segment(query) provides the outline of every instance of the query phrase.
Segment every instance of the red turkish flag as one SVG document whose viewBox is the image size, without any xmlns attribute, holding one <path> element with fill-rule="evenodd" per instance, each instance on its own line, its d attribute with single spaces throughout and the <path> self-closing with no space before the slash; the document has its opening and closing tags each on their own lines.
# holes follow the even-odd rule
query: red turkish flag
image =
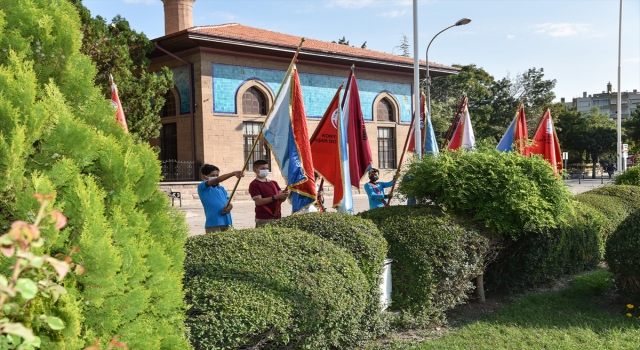
<svg viewBox="0 0 640 350">
<path fill-rule="evenodd" d="M 334 186 L 333 207 L 339 204 L 343 198 L 344 194 L 342 174 L 339 149 L 337 123 L 340 116 L 339 107 L 339 96 L 342 86 L 340 86 L 312 136 L 310 139 L 312 157 L 314 161 L 314 168 L 327 182 Z"/>
<path fill-rule="evenodd" d="M 129 133 L 127 124 L 125 116 L 118 94 L 116 85 L 113 80 L 113 78 L 110 74 L 110 79 L 112 95 L 111 98 L 112 104 L 116 110 L 116 119 L 125 131 L 127 133 Z"/>
<path fill-rule="evenodd" d="M 530 150 L 530 154 L 539 154 L 551 164 L 555 175 L 557 176 L 558 171 L 562 169 L 562 161 L 561 152 L 558 139 L 553 124 L 550 113 L 549 108 L 546 108 L 534 136 L 534 143 Z"/>
<path fill-rule="evenodd" d="M 520 102 L 515 128 L 514 139 L 517 145 L 515 150 L 526 156 L 530 156 L 530 150 L 527 144 L 528 142 L 528 133 L 525 113 L 523 104 Z"/>
</svg>

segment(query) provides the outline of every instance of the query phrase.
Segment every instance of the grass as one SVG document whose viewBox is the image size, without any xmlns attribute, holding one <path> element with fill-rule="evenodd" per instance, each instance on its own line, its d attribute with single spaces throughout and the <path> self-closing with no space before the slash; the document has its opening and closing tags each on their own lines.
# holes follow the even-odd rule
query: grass
<svg viewBox="0 0 640 350">
<path fill-rule="evenodd" d="M 608 294 L 612 290 L 608 279 L 612 276 L 607 270 L 599 270 L 577 277 L 563 290 L 541 293 L 533 293 L 514 299 L 496 313 L 476 321 L 462 322 L 439 338 L 419 343 L 412 341 L 396 341 L 383 347 L 385 349 L 492 349 L 579 349 L 583 350 L 598 349 L 640 349 L 640 321 L 637 317 L 631 318 L 626 317 L 624 305 L 618 310 L 603 310 L 603 300 L 612 299 Z"/>
</svg>

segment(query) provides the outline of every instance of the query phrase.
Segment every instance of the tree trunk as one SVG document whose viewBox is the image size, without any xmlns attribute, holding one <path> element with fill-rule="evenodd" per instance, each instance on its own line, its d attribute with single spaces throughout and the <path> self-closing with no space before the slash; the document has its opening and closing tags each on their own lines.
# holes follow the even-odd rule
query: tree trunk
<svg viewBox="0 0 640 350">
<path fill-rule="evenodd" d="M 592 179 L 596 179 L 596 166 L 598 158 L 598 155 L 596 154 L 592 154 L 592 162 L 593 160 L 592 167 Z"/>
<path fill-rule="evenodd" d="M 484 303 L 486 302 L 484 290 L 483 281 L 483 275 L 479 275 L 476 279 L 476 287 L 477 295 L 482 303 Z"/>
</svg>

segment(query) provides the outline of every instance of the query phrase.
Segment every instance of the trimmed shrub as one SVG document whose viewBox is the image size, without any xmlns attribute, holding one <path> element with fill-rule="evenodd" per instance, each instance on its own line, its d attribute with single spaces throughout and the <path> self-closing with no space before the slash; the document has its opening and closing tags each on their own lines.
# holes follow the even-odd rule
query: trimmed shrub
<svg viewBox="0 0 640 350">
<path fill-rule="evenodd" d="M 407 173 L 413 180 L 400 183 L 399 192 L 421 200 L 429 200 L 455 213 L 471 217 L 487 226 L 499 234 L 515 237 L 525 230 L 531 230 L 556 227 L 571 210 L 571 195 L 562 181 L 555 178 L 549 163 L 538 157 L 524 157 L 515 152 L 505 153 L 492 150 L 474 152 L 444 152 L 438 157 L 425 157 L 411 164 Z"/>
<path fill-rule="evenodd" d="M 368 285 L 365 277 L 350 254 L 328 241 L 299 230 L 286 228 L 267 227 L 256 229 L 241 230 L 190 237 L 186 246 L 188 254 L 185 260 L 185 281 L 186 301 L 190 306 L 186 323 L 192 344 L 197 349 L 265 348 L 316 349 L 349 348 L 359 345 L 362 339 L 360 323 L 367 306 Z"/>
<path fill-rule="evenodd" d="M 620 295 L 628 300 L 640 300 L 640 232 L 637 227 L 640 227 L 640 210 L 637 210 L 626 218 L 617 228 L 608 239 L 606 247 L 605 259 L 608 265 L 609 269 L 615 276 L 615 284 Z"/>
<path fill-rule="evenodd" d="M 328 212 L 324 213 L 316 212 L 290 216 L 273 221 L 269 225 L 275 227 L 295 228 L 326 239 L 343 248 L 354 257 L 370 284 L 375 285 L 378 289 L 384 262 L 388 248 L 386 240 L 373 222 L 356 216 L 345 214 Z"/>
<path fill-rule="evenodd" d="M 492 251 L 490 241 L 471 223 L 455 216 L 446 214 L 437 206 L 413 205 L 409 206 L 394 206 L 363 212 L 357 215 L 374 221 L 389 243 L 389 257 L 398 260 L 392 266 L 392 308 L 409 314 L 423 317 L 422 323 L 443 322 L 445 311 L 467 300 L 468 294 L 473 288 L 471 279 L 481 274 L 487 257 Z"/>
<path fill-rule="evenodd" d="M 552 281 L 564 274 L 574 273 L 588 269 L 595 268 L 602 259 L 604 251 L 604 236 L 605 228 L 604 219 L 600 213 L 586 205 L 575 202 L 574 215 L 568 216 L 563 223 L 553 228 L 525 231 L 519 234 L 517 241 L 509 237 L 504 239 L 503 246 L 496 259 L 487 267 L 485 281 L 487 286 L 487 290 L 513 292 L 517 292 Z"/>
<path fill-rule="evenodd" d="M 615 231 L 622 221 L 631 213 L 640 208 L 640 187 L 628 185 L 617 185 L 615 186 L 604 186 L 576 195 L 577 200 L 596 209 L 603 215 L 605 222 L 605 241 L 608 236 Z"/>
<path fill-rule="evenodd" d="M 615 185 L 629 185 L 640 186 L 640 167 L 635 166 L 630 168 L 626 170 L 622 173 L 615 176 Z"/>
<path fill-rule="evenodd" d="M 295 228 L 323 238 L 343 248 L 354 257 L 358 265 L 368 281 L 369 293 L 369 305 L 363 319 L 363 327 L 369 330 L 371 336 L 386 333 L 387 327 L 380 316 L 380 299 L 381 295 L 380 286 L 384 262 L 387 255 L 388 246 L 386 241 L 374 223 L 356 216 L 332 212 L 321 213 L 317 212 L 289 216 L 272 222 L 268 225 L 275 227 Z"/>
<path fill-rule="evenodd" d="M 69 274 L 63 283 L 68 292 L 55 303 L 46 300 L 30 303 L 21 321 L 30 325 L 42 340 L 42 349 L 82 349 L 98 339 L 103 349 L 115 335 L 132 349 L 188 349 L 189 345 L 184 336 L 184 297 L 182 289 L 184 246 L 188 230 L 183 216 L 169 207 L 167 196 L 159 191 L 160 168 L 156 154 L 148 144 L 137 143 L 116 123 L 112 105 L 93 83 L 95 68 L 88 57 L 79 53 L 82 38 L 77 10 L 67 1 L 27 0 L 3 2 L 0 9 L 0 110 L 0 228 L 17 218 L 34 218 L 39 203 L 31 195 L 35 193 L 56 195 L 48 209 L 59 209 L 68 217 L 68 226 L 61 231 L 43 230 L 45 241 L 40 253 L 55 256 L 59 253 L 67 254 L 73 245 L 82 250 L 73 256 L 74 261 L 86 267 L 82 276 Z M 37 319 L 42 314 L 60 317 L 66 326 L 62 331 L 51 331 Z M 11 262 L 1 259 L 3 270 Z"/>
</svg>

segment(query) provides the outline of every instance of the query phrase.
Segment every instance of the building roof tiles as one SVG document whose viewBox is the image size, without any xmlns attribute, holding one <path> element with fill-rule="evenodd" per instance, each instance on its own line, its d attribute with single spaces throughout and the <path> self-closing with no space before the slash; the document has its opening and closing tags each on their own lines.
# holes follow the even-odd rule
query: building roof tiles
<svg viewBox="0 0 640 350">
<path fill-rule="evenodd" d="M 198 34 L 226 39 L 263 44 L 296 49 L 300 42 L 301 37 L 258 28 L 251 27 L 236 23 L 227 23 L 227 24 L 192 27 L 184 30 L 191 34 Z M 406 64 L 413 64 L 413 58 L 396 55 L 388 53 L 333 43 L 309 38 L 305 38 L 305 41 L 302 47 L 302 51 L 311 51 L 351 57 L 369 59 Z M 447 70 L 458 70 L 458 68 L 432 62 L 430 62 L 429 67 L 440 68 Z M 421 59 L 420 64 L 424 66 L 425 61 Z"/>
</svg>

